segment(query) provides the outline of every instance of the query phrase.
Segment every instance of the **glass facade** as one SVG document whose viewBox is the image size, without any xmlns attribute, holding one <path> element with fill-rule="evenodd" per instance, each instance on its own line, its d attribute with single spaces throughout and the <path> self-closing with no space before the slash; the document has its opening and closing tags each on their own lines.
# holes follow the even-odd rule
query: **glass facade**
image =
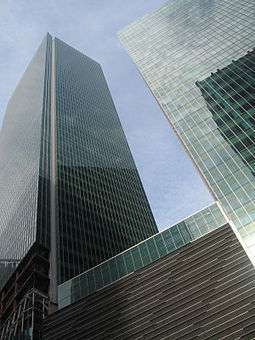
<svg viewBox="0 0 255 340">
<path fill-rule="evenodd" d="M 58 256 L 61 261 L 59 272 L 61 282 L 76 275 L 85 270 L 126 249 L 157 232 L 157 229 L 134 162 L 123 131 L 109 90 L 100 65 L 93 60 L 59 40 L 55 38 L 56 64 L 56 93 L 57 169 L 57 195 L 59 239 Z"/>
<path fill-rule="evenodd" d="M 90 294 L 133 272 L 154 262 L 215 229 L 227 223 L 227 222 L 216 202 L 210 206 L 163 231 L 138 244 L 110 259 L 66 282 L 59 286 L 59 307 L 62 308 Z"/>
<path fill-rule="evenodd" d="M 47 34 L 19 83 L 8 105 L 0 137 L 0 258 L 5 259 L 21 259 L 36 240 L 50 249 L 51 243 L 50 239 L 54 223 L 57 233 L 57 251 L 58 283 L 68 279 L 141 241 L 157 232 L 157 228 L 138 174 L 100 65 L 71 47 Z M 56 175 L 53 180 L 53 168 L 56 168 Z M 56 134 L 56 143 L 53 143 L 53 134 Z"/>
<path fill-rule="evenodd" d="M 0 290 L 16 268 L 17 268 L 18 261 L 14 260 L 3 260 L 5 261 L 0 260 L 0 274 L 1 272 L 0 279 Z"/>
<path fill-rule="evenodd" d="M 254 118 L 255 106 L 254 75 L 255 65 L 253 48 L 255 47 L 255 8 L 253 0 L 216 0 L 212 1 L 190 0 L 174 0 L 169 2 L 157 10 L 144 16 L 123 29 L 119 34 L 121 41 L 138 67 L 141 74 L 157 100 L 175 131 L 182 141 L 195 164 L 206 181 L 211 191 L 220 202 L 225 212 L 237 230 L 251 259 L 255 262 L 255 206 L 254 147 L 255 139 Z"/>
<path fill-rule="evenodd" d="M 242 158 L 244 165 L 249 167 L 254 175 L 255 173 L 255 160 L 254 156 L 255 147 L 254 143 L 255 137 L 255 133 L 254 129 L 255 125 L 255 51 L 254 49 L 243 57 L 233 62 L 222 70 L 219 70 L 204 80 L 196 83 L 200 90 L 205 101 L 220 132 L 223 137 L 238 155 Z"/>
<path fill-rule="evenodd" d="M 0 244 L 0 259 L 21 259 L 22 257 L 36 239 L 37 221 L 38 189 L 38 179 L 40 171 L 41 124 L 42 116 L 42 108 L 44 105 L 44 76 L 46 60 L 45 52 L 47 47 L 48 36 L 43 41 L 16 88 L 8 104 L 0 136 Z"/>
</svg>

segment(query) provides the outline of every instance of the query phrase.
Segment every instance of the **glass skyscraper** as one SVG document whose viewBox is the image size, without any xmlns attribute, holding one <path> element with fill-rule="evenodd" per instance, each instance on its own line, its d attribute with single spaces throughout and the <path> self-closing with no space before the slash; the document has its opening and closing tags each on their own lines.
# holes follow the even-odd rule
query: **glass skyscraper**
<svg viewBox="0 0 255 340">
<path fill-rule="evenodd" d="M 50 248 L 55 264 L 59 283 L 64 281 L 143 240 L 158 231 L 153 217 L 110 93 L 100 65 L 93 60 L 48 34 L 43 41 L 24 74 L 8 104 L 0 138 L 0 259 L 21 259 L 35 240 Z"/>
<path fill-rule="evenodd" d="M 120 40 L 126 48 L 178 136 L 207 183 L 210 190 L 221 205 L 252 260 L 255 264 L 255 179 L 254 175 L 255 149 L 255 61 L 254 57 L 255 37 L 255 5 L 253 0 L 171 0 L 157 10 L 130 24 L 119 33 Z"/>
</svg>

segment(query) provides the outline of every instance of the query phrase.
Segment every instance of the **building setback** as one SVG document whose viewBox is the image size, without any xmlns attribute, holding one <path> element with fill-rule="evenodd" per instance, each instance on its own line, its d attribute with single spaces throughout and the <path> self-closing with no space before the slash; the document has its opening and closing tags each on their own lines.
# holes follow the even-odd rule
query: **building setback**
<svg viewBox="0 0 255 340">
<path fill-rule="evenodd" d="M 65 307 L 44 320 L 43 339 L 48 340 L 61 339 L 132 340 L 145 339 L 149 340 L 178 339 L 182 340 L 193 339 L 254 339 L 255 333 L 255 270 L 246 253 L 216 204 L 154 236 L 132 248 L 62 285 L 59 296 L 66 296 Z M 133 269 L 116 277 L 116 272 L 120 273 L 123 269 L 119 257 L 123 258 L 123 264 L 133 263 Z M 94 283 L 99 286 L 91 287 L 90 276 L 95 278 Z"/>
<path fill-rule="evenodd" d="M 254 59 L 255 35 L 255 8 L 253 0 L 225 0 L 205 1 L 175 0 L 169 2 L 157 10 L 135 21 L 119 32 L 119 38 L 137 66 L 142 76 L 160 105 L 165 114 L 214 196 L 221 204 L 227 216 L 233 223 L 233 227 L 237 230 L 250 258 L 255 264 L 255 185 L 254 168 L 255 126 Z M 207 83 L 208 92 L 202 88 Z"/>
<path fill-rule="evenodd" d="M 0 137 L 0 258 L 5 259 L 21 259 L 35 241 L 51 249 L 51 273 L 58 272 L 58 284 L 68 279 L 154 234 L 157 230 L 146 196 L 100 65 L 96 62 L 63 42 L 47 34 L 25 72 L 8 104 Z"/>
</svg>

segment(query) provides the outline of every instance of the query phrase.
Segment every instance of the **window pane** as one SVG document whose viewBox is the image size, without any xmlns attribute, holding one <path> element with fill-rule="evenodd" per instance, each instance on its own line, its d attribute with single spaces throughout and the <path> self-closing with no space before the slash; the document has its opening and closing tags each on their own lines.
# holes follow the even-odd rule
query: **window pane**
<svg viewBox="0 0 255 340">
<path fill-rule="evenodd" d="M 168 252 L 167 250 L 163 239 L 162 234 L 159 234 L 154 237 L 157 248 L 160 255 L 161 256 L 163 256 L 167 254 Z"/>
</svg>

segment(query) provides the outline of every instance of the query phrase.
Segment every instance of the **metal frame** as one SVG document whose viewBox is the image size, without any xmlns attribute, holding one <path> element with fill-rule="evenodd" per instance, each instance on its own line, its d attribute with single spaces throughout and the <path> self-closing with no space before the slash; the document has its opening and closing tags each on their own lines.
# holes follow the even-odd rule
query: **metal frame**
<svg viewBox="0 0 255 340">
<path fill-rule="evenodd" d="M 17 306 L 16 308 L 9 316 L 2 326 L 0 332 L 0 340 L 10 340 L 14 337 L 17 339 L 22 339 L 27 338 L 32 340 L 41 338 L 42 323 L 44 318 L 48 315 L 49 305 L 49 297 L 43 294 L 39 290 L 33 289 L 28 292 Z"/>
</svg>

